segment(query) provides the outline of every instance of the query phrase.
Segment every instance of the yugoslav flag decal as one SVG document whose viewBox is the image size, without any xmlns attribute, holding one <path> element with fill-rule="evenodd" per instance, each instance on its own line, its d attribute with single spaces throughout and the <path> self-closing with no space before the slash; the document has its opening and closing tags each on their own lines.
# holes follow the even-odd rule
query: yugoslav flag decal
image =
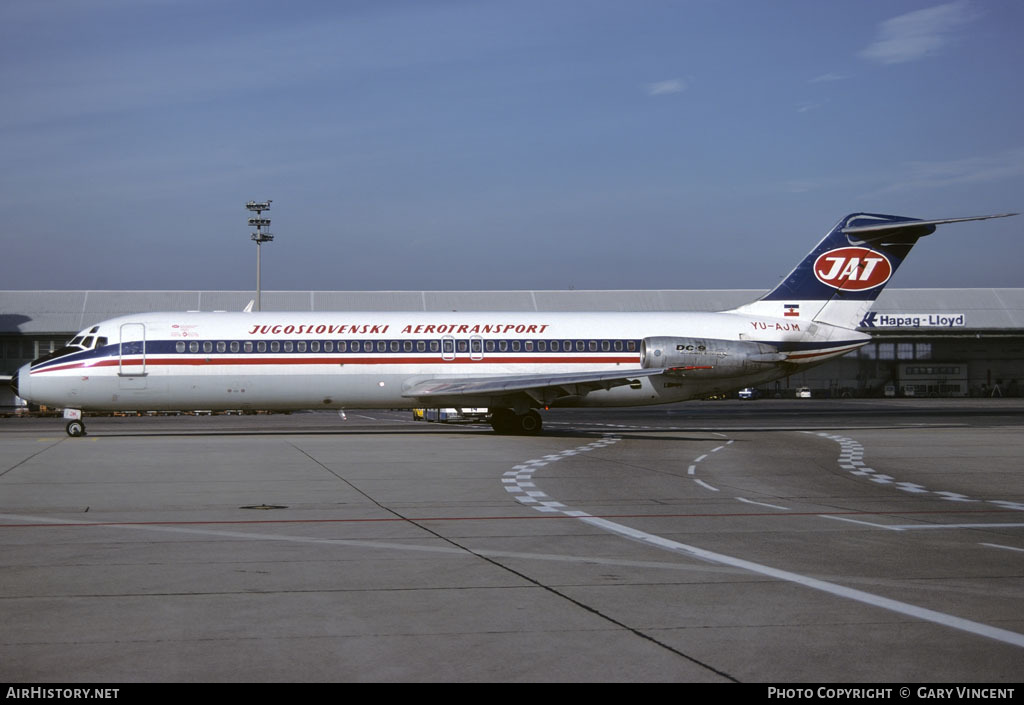
<svg viewBox="0 0 1024 705">
<path fill-rule="evenodd" d="M 844 247 L 827 251 L 816 258 L 813 269 L 815 276 L 821 283 L 834 288 L 847 291 L 861 291 L 877 287 L 886 283 L 892 275 L 893 269 L 888 259 L 879 252 L 864 247 Z"/>
</svg>

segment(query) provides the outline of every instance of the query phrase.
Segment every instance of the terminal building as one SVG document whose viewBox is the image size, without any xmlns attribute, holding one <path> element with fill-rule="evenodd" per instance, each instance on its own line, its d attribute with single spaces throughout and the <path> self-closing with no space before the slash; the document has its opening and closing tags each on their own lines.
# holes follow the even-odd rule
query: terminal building
<svg viewBox="0 0 1024 705">
<path fill-rule="evenodd" d="M 859 329 L 872 335 L 871 343 L 845 356 L 768 385 L 761 392 L 768 395 L 793 396 L 796 388 L 809 387 L 814 396 L 1020 396 L 1024 382 L 1024 288 L 940 289 L 889 289 L 883 291 Z M 763 290 L 577 291 L 263 291 L 261 310 L 313 312 L 342 311 L 725 311 L 761 297 Z M 92 324 L 118 316 L 159 311 L 241 311 L 252 301 L 252 291 L 23 291 L 0 291 L 0 374 L 9 375 L 31 360 L 60 348 L 73 335 Z M 672 334 L 699 335 L 697 331 L 679 331 Z M 0 407 L 13 403 L 4 396 Z"/>
</svg>

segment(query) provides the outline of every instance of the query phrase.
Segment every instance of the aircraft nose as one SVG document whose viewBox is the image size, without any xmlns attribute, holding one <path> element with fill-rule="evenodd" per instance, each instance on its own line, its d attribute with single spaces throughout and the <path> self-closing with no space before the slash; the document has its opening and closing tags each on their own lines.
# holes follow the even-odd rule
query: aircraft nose
<svg viewBox="0 0 1024 705">
<path fill-rule="evenodd" d="M 28 386 L 29 371 L 30 365 L 25 365 L 12 375 L 10 386 L 15 396 L 27 400 L 29 391 Z"/>
</svg>

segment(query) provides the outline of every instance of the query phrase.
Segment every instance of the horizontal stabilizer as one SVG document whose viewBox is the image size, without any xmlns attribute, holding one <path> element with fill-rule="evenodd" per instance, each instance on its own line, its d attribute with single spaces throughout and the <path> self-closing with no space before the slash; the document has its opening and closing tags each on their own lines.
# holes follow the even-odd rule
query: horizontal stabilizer
<svg viewBox="0 0 1024 705">
<path fill-rule="evenodd" d="M 872 233 L 877 233 L 878 238 L 888 233 L 910 228 L 920 228 L 926 226 L 934 226 L 943 224 L 982 220 L 1015 216 L 1016 212 L 1000 214 L 980 216 L 930 220 L 912 220 L 885 222 L 869 225 L 852 226 L 842 228 L 842 233 L 861 235 Z M 876 239 L 875 236 L 868 239 Z"/>
</svg>

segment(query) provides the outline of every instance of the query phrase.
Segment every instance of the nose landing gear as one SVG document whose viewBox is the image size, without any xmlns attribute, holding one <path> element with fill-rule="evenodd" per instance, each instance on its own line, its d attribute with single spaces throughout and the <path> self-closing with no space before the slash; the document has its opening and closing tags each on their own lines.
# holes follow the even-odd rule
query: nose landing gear
<svg viewBox="0 0 1024 705">
<path fill-rule="evenodd" d="M 85 435 L 85 425 L 82 419 L 82 409 L 64 408 L 64 418 L 68 420 L 65 429 L 69 437 L 79 437 Z"/>
</svg>

